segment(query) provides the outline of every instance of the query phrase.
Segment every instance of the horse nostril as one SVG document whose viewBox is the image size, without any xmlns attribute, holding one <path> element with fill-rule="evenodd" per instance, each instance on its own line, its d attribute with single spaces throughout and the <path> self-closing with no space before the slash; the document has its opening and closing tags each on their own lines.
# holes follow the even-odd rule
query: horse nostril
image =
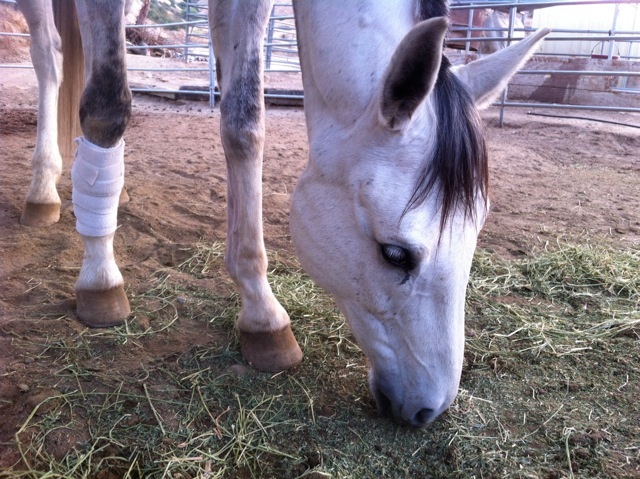
<svg viewBox="0 0 640 479">
<path fill-rule="evenodd" d="M 415 414 L 411 422 L 411 426 L 417 428 L 422 428 L 435 419 L 436 415 L 434 410 L 429 408 L 423 408 Z"/>
</svg>

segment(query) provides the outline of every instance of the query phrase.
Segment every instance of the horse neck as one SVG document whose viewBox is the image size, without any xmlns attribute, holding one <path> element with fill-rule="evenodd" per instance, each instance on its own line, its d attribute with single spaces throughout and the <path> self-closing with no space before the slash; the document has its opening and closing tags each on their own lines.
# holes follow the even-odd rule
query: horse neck
<svg viewBox="0 0 640 479">
<path fill-rule="evenodd" d="M 379 88 L 379 84 L 396 46 L 415 23 L 415 6 L 413 1 L 396 1 L 391 9 L 386 2 L 362 2 L 338 0 L 323 0 L 322 2 L 294 1 L 299 46 L 305 95 L 305 111 L 310 142 L 326 133 L 327 129 L 350 128 L 362 117 Z"/>
</svg>

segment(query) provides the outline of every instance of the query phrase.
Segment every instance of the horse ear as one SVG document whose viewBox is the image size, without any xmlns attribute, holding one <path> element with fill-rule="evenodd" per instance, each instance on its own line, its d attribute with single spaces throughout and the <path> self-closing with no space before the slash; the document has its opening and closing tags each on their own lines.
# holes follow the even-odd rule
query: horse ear
<svg viewBox="0 0 640 479">
<path fill-rule="evenodd" d="M 416 109 L 432 90 L 437 78 L 441 63 L 444 37 L 447 31 L 449 23 L 445 17 L 436 17 L 420 23 L 410 30 L 397 47 L 384 75 L 383 80 L 380 103 L 380 115 L 383 122 L 389 129 L 400 130 L 407 123 Z"/>
<path fill-rule="evenodd" d="M 551 30 L 547 28 L 540 28 L 530 36 L 504 49 L 463 66 L 455 68 L 455 72 L 458 77 L 467 87 L 477 108 L 483 108 L 489 106 L 504 89 L 511 78 L 533 54 L 542 40 Z"/>
</svg>

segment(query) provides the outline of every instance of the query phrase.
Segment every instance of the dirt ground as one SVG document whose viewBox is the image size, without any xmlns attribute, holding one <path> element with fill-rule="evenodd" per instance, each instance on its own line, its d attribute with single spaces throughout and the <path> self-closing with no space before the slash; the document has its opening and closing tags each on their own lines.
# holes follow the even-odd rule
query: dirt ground
<svg viewBox="0 0 640 479">
<path fill-rule="evenodd" d="M 519 257 L 556 240 L 604 242 L 625 247 L 640 245 L 640 119 L 639 115 L 588 113 L 581 115 L 629 124 L 635 127 L 581 120 L 530 116 L 521 111 L 508 110 L 504 129 L 497 126 L 497 109 L 484 114 L 490 153 L 491 183 L 491 212 L 478 246 L 507 257 Z M 74 231 L 75 222 L 70 202 L 71 184 L 68 165 L 58 188 L 64 204 L 60 223 L 45 229 L 26 228 L 18 223 L 30 178 L 29 164 L 36 133 L 35 84 L 32 71 L 4 70 L 0 85 L 0 418 L 0 467 L 13 463 L 16 452 L 6 446 L 32 409 L 55 386 L 50 364 L 37 361 L 48 343 L 69 341 L 85 328 L 73 319 L 73 287 L 82 257 L 81 243 Z M 181 260 L 183 249 L 201 241 L 224 240 L 226 226 L 224 157 L 219 138 L 219 110 L 210 112 L 206 103 L 171 101 L 135 96 L 133 118 L 126 133 L 127 189 L 132 200 L 121 208 L 115 247 L 130 296 L 139 297 L 148 289 L 154 272 Z M 289 198 L 308 155 L 303 110 L 270 108 L 267 112 L 267 135 L 264 176 L 264 215 L 266 244 L 270 250 L 292 252 L 288 229 Z M 176 326 L 170 341 L 147 341 L 114 358 L 109 367 L 123 373 L 155 360 L 200 345 L 225 341 L 225 335 L 187 323 Z M 52 445 L 52 454 L 63 454 L 76 437 Z"/>
</svg>

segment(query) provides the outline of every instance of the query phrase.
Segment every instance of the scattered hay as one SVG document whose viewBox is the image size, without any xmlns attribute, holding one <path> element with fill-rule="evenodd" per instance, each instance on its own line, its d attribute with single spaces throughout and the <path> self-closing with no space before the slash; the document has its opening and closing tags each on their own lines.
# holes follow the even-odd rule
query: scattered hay
<svg viewBox="0 0 640 479">
<path fill-rule="evenodd" d="M 507 261 L 494 258 L 480 251 L 476 257 L 468 292 L 468 304 L 471 314 L 493 319 L 491 328 L 483 333 L 509 339 L 504 348 L 512 352 L 512 343 L 526 344 L 518 352 L 529 350 L 539 353 L 544 350 L 559 354 L 576 352 L 593 347 L 592 343 L 626 335 L 637 336 L 640 329 L 640 274 L 640 252 L 632 250 L 618 251 L 611 248 L 587 245 L 561 245 L 556 249 L 522 260 Z M 470 344 L 473 350 L 475 341 L 471 339 Z"/>
<path fill-rule="evenodd" d="M 468 341 L 460 395 L 448 412 L 425 432 L 407 431 L 375 416 L 375 407 L 366 387 L 366 362 L 333 302 L 308 279 L 292 258 L 270 254 L 271 282 L 274 292 L 291 315 L 294 330 L 305 352 L 305 361 L 291 373 L 263 374 L 245 367 L 233 340 L 221 348 L 198 344 L 152 360 L 127 372 L 95 367 L 97 357 L 113 344 L 144 351 L 145 341 L 169 341 L 179 328 L 203 323 L 232 332 L 239 301 L 222 269 L 223 246 L 202 243 L 188 250 L 177 267 L 161 269 L 149 282 L 149 288 L 133 297 L 134 318 L 117 330 L 79 334 L 73 341 L 48 341 L 38 359 L 58 365 L 51 373 L 58 382 L 52 393 L 37 404 L 14 438 L 21 458 L 6 477 L 240 478 L 519 477 L 636 477 L 640 470 L 638 381 L 640 363 L 638 301 L 639 251 L 620 251 L 599 245 L 561 245 L 512 262 L 481 251 L 476 255 L 468 292 Z M 141 327 L 140 318 L 149 318 L 148 327 Z"/>
<path fill-rule="evenodd" d="M 637 303 L 640 299 L 640 250 L 626 250 L 620 251 L 600 246 L 595 246 L 587 243 L 582 245 L 562 245 L 553 251 L 548 251 L 529 260 L 523 261 L 522 272 L 526 277 L 531 279 L 533 289 L 547 297 L 572 301 L 574 297 L 585 298 L 602 297 L 606 300 L 617 300 L 624 298 Z"/>
</svg>

